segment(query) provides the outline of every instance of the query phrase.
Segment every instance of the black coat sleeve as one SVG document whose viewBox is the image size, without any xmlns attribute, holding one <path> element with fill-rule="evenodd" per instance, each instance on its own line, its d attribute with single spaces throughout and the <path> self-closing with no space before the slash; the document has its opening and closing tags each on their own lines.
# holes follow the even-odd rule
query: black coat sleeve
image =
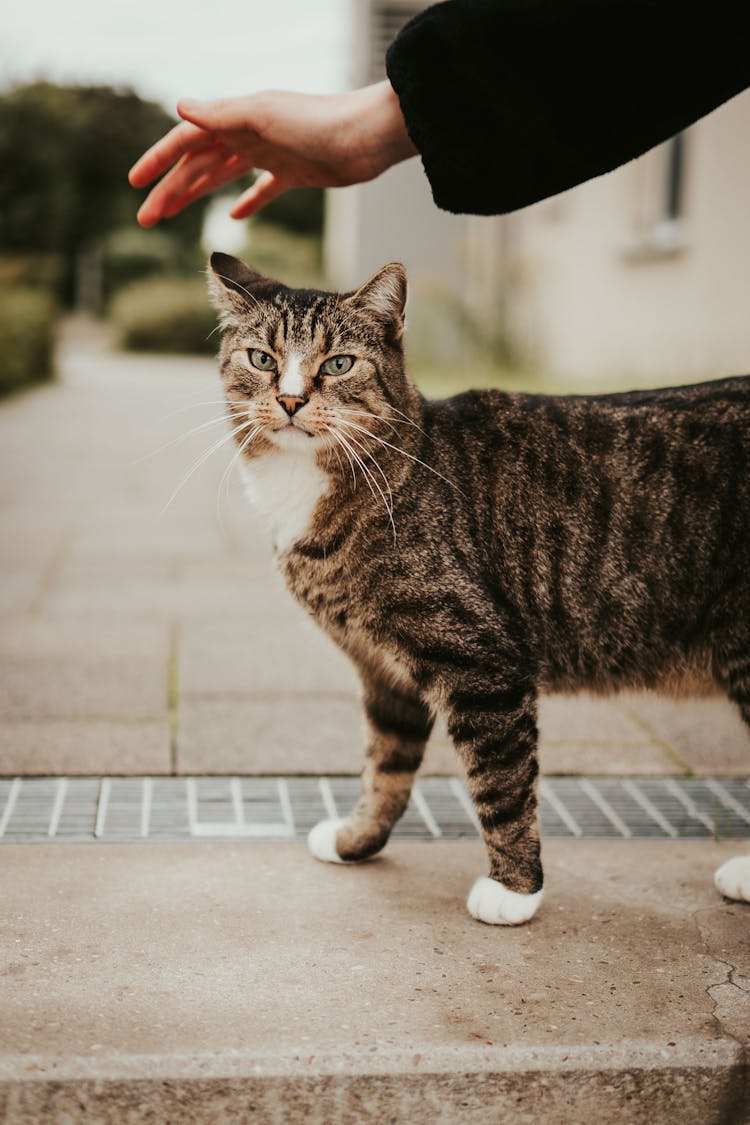
<svg viewBox="0 0 750 1125">
<path fill-rule="evenodd" d="M 420 152 L 437 206 L 458 213 L 495 214 L 516 210 L 619 166 L 676 133 L 750 85 L 750 0 L 520 0 L 448 0 L 422 12 L 403 29 L 387 51 L 387 75 L 398 96 L 410 136 Z"/>
</svg>

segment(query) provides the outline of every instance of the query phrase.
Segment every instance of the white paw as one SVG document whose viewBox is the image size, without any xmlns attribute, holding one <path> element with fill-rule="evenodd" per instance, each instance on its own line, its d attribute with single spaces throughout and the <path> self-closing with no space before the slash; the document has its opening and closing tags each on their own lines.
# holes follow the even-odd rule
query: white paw
<svg viewBox="0 0 750 1125">
<path fill-rule="evenodd" d="M 714 875 L 714 882 L 719 891 L 728 898 L 741 901 L 750 902 L 750 855 L 733 857 L 718 868 Z"/>
<path fill-rule="evenodd" d="M 345 823 L 345 819 L 330 819 L 318 822 L 311 830 L 308 835 L 307 841 L 309 849 L 314 857 L 321 861 L 337 863 L 343 863 L 348 862 L 341 858 L 336 850 L 335 843 L 338 831 Z"/>
<path fill-rule="evenodd" d="M 486 923 L 500 925 L 517 925 L 529 921 L 536 912 L 542 899 L 543 890 L 530 894 L 524 894 L 511 891 L 500 882 L 487 877 L 480 877 L 474 884 L 468 896 L 467 909 L 473 917 Z"/>
</svg>

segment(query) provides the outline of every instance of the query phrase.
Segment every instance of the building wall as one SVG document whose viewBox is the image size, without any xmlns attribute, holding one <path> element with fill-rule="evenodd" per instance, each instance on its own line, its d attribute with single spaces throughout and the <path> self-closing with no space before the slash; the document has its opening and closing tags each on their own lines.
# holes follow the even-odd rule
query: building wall
<svg viewBox="0 0 750 1125">
<path fill-rule="evenodd" d="M 682 202 L 678 221 L 664 221 L 669 147 L 664 145 L 619 170 L 510 216 L 487 218 L 447 215 L 435 207 L 419 160 L 406 161 L 370 184 L 328 192 L 325 253 L 328 273 L 336 287 L 355 287 L 388 260 L 401 260 L 409 271 L 412 295 L 412 334 L 417 320 L 426 325 L 420 350 L 431 348 L 451 361 L 465 352 L 467 327 L 479 339 L 506 343 L 521 363 L 592 385 L 599 381 L 670 382 L 750 370 L 750 92 L 746 92 L 686 131 Z M 352 86 L 381 78 L 384 43 L 417 6 L 412 0 L 352 0 Z M 441 330 L 451 319 L 463 325 L 450 341 Z M 439 304 L 431 318 L 420 313 L 431 301 Z"/>
<path fill-rule="evenodd" d="M 463 326 L 465 295 L 470 284 L 466 219 L 437 210 L 419 160 L 410 160 L 394 167 L 373 182 L 327 192 L 324 253 L 326 273 L 334 287 L 346 289 L 358 286 L 386 262 L 399 261 L 406 265 L 409 281 L 409 340 L 415 353 L 426 359 L 458 360 L 464 346 L 458 322 Z M 401 25 L 427 3 L 409 0 L 351 0 L 351 86 L 380 81 L 385 76 L 384 61 L 385 49 Z"/>
<path fill-rule="evenodd" d="M 684 200 L 677 223 L 664 221 L 665 145 L 610 174 L 502 220 L 506 248 L 499 279 L 486 277 L 497 307 L 505 307 L 505 329 L 521 355 L 548 372 L 594 380 L 600 377 L 671 380 L 750 371 L 750 93 L 743 94 L 698 123 L 685 133 Z"/>
</svg>

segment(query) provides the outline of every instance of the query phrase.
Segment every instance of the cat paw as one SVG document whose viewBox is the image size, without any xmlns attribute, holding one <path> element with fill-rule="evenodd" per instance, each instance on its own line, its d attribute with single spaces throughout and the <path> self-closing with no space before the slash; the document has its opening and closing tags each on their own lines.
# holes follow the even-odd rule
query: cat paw
<svg viewBox="0 0 750 1125">
<path fill-rule="evenodd" d="M 336 838 L 340 829 L 345 823 L 345 819 L 330 819 L 321 821 L 310 830 L 307 840 L 309 850 L 316 859 L 326 862 L 343 863 L 350 862 L 341 858 L 336 849 Z"/>
<path fill-rule="evenodd" d="M 714 875 L 714 881 L 717 888 L 725 897 L 740 901 L 750 902 L 750 855 L 733 857 L 718 868 Z"/>
<path fill-rule="evenodd" d="M 487 877 L 480 877 L 474 884 L 468 896 L 467 909 L 473 917 L 485 923 L 499 925 L 517 925 L 529 921 L 537 911 L 542 898 L 542 890 L 532 894 L 523 894 L 509 890 L 500 882 Z"/>
</svg>

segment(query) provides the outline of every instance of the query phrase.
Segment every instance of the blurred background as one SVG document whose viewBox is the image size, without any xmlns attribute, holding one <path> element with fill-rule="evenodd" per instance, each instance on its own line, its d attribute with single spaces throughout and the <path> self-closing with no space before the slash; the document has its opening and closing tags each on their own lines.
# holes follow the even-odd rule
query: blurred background
<svg viewBox="0 0 750 1125">
<path fill-rule="evenodd" d="M 272 86 L 324 92 L 381 80 L 385 48 L 402 24 L 425 5 L 388 0 L 284 0 L 277 4 L 215 0 L 210 11 L 168 0 L 162 3 L 30 0 L 7 20 L 0 55 L 0 385 L 5 391 L 52 373 L 55 325 L 73 312 L 108 324 L 115 347 L 153 351 L 211 352 L 216 346 L 201 273 L 208 250 L 219 249 L 245 256 L 257 267 L 292 283 L 353 288 L 388 259 L 404 260 L 411 280 L 408 344 L 411 371 L 428 393 L 444 394 L 468 385 L 491 384 L 546 390 L 590 390 L 690 380 L 747 370 L 750 363 L 750 223 L 746 212 L 750 189 L 750 95 L 742 95 L 678 137 L 618 171 L 512 216 L 485 218 L 446 215 L 436 210 L 418 160 L 401 165 L 369 185 L 329 192 L 291 192 L 248 223 L 238 224 L 226 217 L 231 196 L 204 201 L 153 231 L 140 231 L 134 219 L 141 197 L 126 184 L 129 165 L 172 124 L 174 103 L 181 95 L 208 98 Z"/>
<path fill-rule="evenodd" d="M 442 395 L 480 384 L 545 391 L 589 391 L 701 379 L 750 370 L 750 218 L 750 94 L 742 95 L 675 139 L 613 174 L 506 218 L 456 217 L 436 210 L 418 159 L 402 164 L 371 184 L 338 191 L 289 193 L 246 224 L 227 218 L 232 195 L 201 202 L 155 230 L 141 231 L 134 218 L 144 194 L 129 188 L 126 172 L 137 157 L 172 125 L 178 97 L 212 98 L 272 87 L 332 92 L 382 79 L 385 46 L 419 6 L 378 0 L 213 0 L 209 8 L 171 0 L 27 0 L 5 18 L 0 53 L 0 451 L 0 775 L 360 772 L 358 687 L 348 663 L 308 621 L 273 577 L 268 533 L 240 494 L 215 364 L 215 317 L 206 297 L 204 270 L 209 250 L 232 252 L 290 283 L 354 288 L 388 260 L 404 260 L 410 276 L 407 343 L 409 371 L 427 394 Z M 742 771 L 746 744 L 735 712 L 663 702 L 549 701 L 542 710 L 542 764 L 549 773 L 579 771 L 692 772 L 705 745 L 712 746 L 711 770 Z M 456 772 L 445 732 L 433 739 L 427 771 Z M 0 776 L 0 804 L 17 792 Z M 289 707 L 289 668 L 300 708 Z M 32 816 L 19 796 L 19 817 Z"/>
</svg>

